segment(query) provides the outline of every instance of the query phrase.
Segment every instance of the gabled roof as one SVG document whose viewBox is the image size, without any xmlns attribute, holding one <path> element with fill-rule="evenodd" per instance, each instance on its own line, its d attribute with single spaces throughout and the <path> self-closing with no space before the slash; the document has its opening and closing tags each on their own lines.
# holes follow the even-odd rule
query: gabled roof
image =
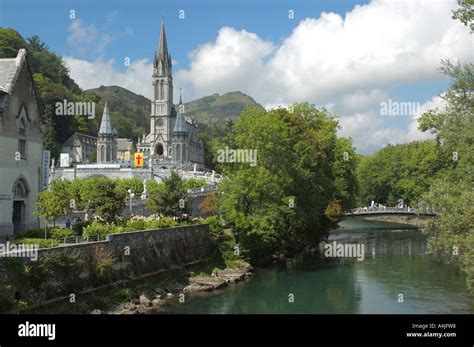
<svg viewBox="0 0 474 347">
<path fill-rule="evenodd" d="M 124 151 L 129 150 L 133 148 L 133 144 L 132 141 L 126 138 L 118 138 L 117 141 L 117 150 L 120 151 Z"/>
<path fill-rule="evenodd" d="M 96 147 L 97 145 L 97 138 L 93 136 L 76 132 L 67 139 L 63 144 L 63 146 L 70 146 L 74 145 L 78 143 L 82 146 L 89 146 Z"/>
<path fill-rule="evenodd" d="M 24 64 L 27 64 L 27 52 L 25 48 L 21 48 L 15 58 L 0 58 L 0 111 L 4 111 L 7 107 L 10 99 L 10 96 L 17 82 Z M 39 108 L 39 102 L 36 93 L 33 79 L 29 70 L 29 68 L 27 65 L 28 71 L 30 75 L 35 97 L 38 106 Z M 42 116 L 40 112 L 40 119 L 42 119 Z"/>
</svg>

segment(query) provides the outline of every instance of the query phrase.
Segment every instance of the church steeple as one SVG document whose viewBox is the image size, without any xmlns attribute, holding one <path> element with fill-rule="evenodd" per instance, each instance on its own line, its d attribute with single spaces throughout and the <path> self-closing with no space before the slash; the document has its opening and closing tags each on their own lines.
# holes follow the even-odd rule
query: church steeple
<svg viewBox="0 0 474 347">
<path fill-rule="evenodd" d="M 105 102 L 104 108 L 99 133 L 99 135 L 113 135 L 113 130 L 112 128 L 110 119 L 108 105 L 106 100 Z"/>
<path fill-rule="evenodd" d="M 154 59 L 154 76 L 171 76 L 172 72 L 172 66 L 171 57 L 168 51 L 167 42 L 164 23 L 164 17 L 162 17 L 162 20 L 160 32 L 160 37 L 158 47 Z"/>
</svg>

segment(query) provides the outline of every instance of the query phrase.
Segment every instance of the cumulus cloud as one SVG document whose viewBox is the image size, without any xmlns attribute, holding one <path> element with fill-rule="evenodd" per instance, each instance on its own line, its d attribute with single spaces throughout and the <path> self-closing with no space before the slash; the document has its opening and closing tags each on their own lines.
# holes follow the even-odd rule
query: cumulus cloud
<svg viewBox="0 0 474 347">
<path fill-rule="evenodd" d="M 338 133 L 342 136 L 351 137 L 354 141 L 354 145 L 359 151 L 367 153 L 372 152 L 386 144 L 397 144 L 420 140 L 434 139 L 433 135 L 428 132 L 421 132 L 418 128 L 418 120 L 422 114 L 430 109 L 442 108 L 444 104 L 444 100 L 440 96 L 436 96 L 420 104 L 417 112 L 410 116 L 405 115 L 395 116 L 383 116 L 378 112 L 357 113 L 354 115 L 339 118 L 341 128 Z M 387 117 L 408 117 L 408 122 L 407 129 L 383 126 L 387 119 Z"/>
<path fill-rule="evenodd" d="M 96 55 L 102 56 L 107 46 L 112 40 L 112 36 L 106 33 L 100 33 L 94 25 L 86 25 L 79 19 L 71 21 L 68 30 L 69 34 L 67 38 L 67 43 L 73 50 L 82 55 L 88 53 L 92 53 Z"/>
<path fill-rule="evenodd" d="M 474 60 L 472 46 L 473 38 L 462 24 L 451 18 L 451 11 L 457 8 L 457 0 L 434 1 L 418 0 L 372 0 L 369 4 L 357 5 L 344 16 L 334 13 L 323 13 L 317 18 L 307 18 L 299 22 L 290 34 L 279 43 L 266 41 L 253 32 L 223 26 L 218 32 L 215 40 L 198 46 L 188 55 L 189 65 L 177 70 L 174 75 L 175 86 L 183 86 L 188 100 L 215 93 L 222 93 L 238 90 L 250 95 L 258 102 L 267 107 L 283 106 L 303 101 L 326 106 L 339 117 L 343 135 L 352 136 L 357 147 L 364 151 L 371 151 L 387 143 L 396 143 L 427 138 L 417 130 L 416 117 L 403 120 L 404 129 L 395 127 L 380 115 L 380 102 L 391 98 L 390 91 L 393 87 L 438 80 L 442 78 L 438 68 L 442 59 L 456 59 L 462 63 Z M 146 60 L 136 60 L 127 71 L 118 70 L 112 60 L 105 61 L 101 59 L 91 62 L 65 57 L 73 78 L 84 88 L 113 84 L 117 84 L 146 96 L 151 94 L 151 64 Z M 94 29 L 78 23 L 74 29 L 76 39 L 85 39 L 87 33 L 94 35 Z M 107 44 L 107 37 L 102 37 L 103 46 Z M 101 48 L 101 39 L 95 41 Z"/>
<path fill-rule="evenodd" d="M 129 66 L 125 70 L 118 72 L 116 66 L 118 65 L 114 59 L 105 60 L 100 59 L 90 62 L 83 60 L 70 57 L 64 57 L 63 60 L 68 68 L 71 76 L 81 88 L 86 89 L 96 88 L 102 85 L 108 86 L 113 85 L 117 85 L 149 98 L 153 97 L 151 88 L 152 78 L 151 73 L 153 64 L 146 59 L 131 61 Z"/>
</svg>

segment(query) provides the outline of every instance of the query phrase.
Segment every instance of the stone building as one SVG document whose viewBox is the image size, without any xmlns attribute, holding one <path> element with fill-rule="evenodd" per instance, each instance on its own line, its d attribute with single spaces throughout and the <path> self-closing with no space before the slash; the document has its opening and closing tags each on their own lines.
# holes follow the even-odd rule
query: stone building
<svg viewBox="0 0 474 347">
<path fill-rule="evenodd" d="M 118 138 L 117 141 L 117 159 L 120 160 L 133 160 L 134 149 L 134 145 L 132 141 L 132 140 L 125 138 Z"/>
<path fill-rule="evenodd" d="M 150 127 L 150 133 L 138 141 L 137 150 L 144 153 L 145 158 L 151 158 L 153 162 L 165 167 L 188 166 L 195 164 L 200 167 L 204 167 L 204 149 L 202 141 L 197 136 L 197 127 L 190 117 L 184 117 L 184 106 L 180 97 L 179 105 L 173 105 L 173 90 L 172 61 L 168 50 L 164 24 L 163 19 L 160 32 L 159 44 L 153 60 L 153 99 L 151 104 Z"/>
<path fill-rule="evenodd" d="M 68 153 L 73 163 L 90 163 L 95 161 L 95 153 L 97 149 L 97 138 L 93 136 L 79 133 L 75 133 L 66 140 L 62 146 L 62 153 Z"/>
<path fill-rule="evenodd" d="M 43 140 L 42 127 L 43 121 L 32 76 L 27 59 L 27 53 L 25 49 L 20 49 L 16 57 L 0 59 L 0 182 L 0 241 L 4 240 L 7 235 L 11 235 L 14 231 L 26 228 L 39 228 L 39 218 L 34 215 L 35 203 L 42 185 L 41 178 L 41 171 L 43 147 Z"/>
</svg>

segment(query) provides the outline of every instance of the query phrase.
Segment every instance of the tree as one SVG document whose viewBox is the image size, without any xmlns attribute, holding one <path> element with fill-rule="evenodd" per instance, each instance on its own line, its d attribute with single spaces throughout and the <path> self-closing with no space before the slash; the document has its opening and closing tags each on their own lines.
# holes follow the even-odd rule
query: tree
<svg viewBox="0 0 474 347">
<path fill-rule="evenodd" d="M 335 193 L 335 200 L 339 201 L 342 211 L 347 211 L 355 207 L 356 207 L 356 201 L 359 191 L 359 187 L 356 173 L 358 162 L 358 158 L 352 145 L 352 140 L 349 138 L 338 138 L 336 142 L 334 167 L 335 183 L 336 192 Z"/>
<path fill-rule="evenodd" d="M 147 202 L 147 206 L 150 210 L 155 211 L 166 216 L 178 216 L 184 214 L 190 214 L 191 210 L 184 183 L 180 176 L 174 171 L 172 171 L 171 175 L 163 180 L 164 185 L 163 189 L 158 189 L 153 191 L 148 194 Z"/>
<path fill-rule="evenodd" d="M 420 129 L 435 134 L 440 148 L 440 152 L 445 154 L 446 160 L 450 163 L 438 179 L 434 181 L 429 190 L 423 199 L 423 204 L 434 207 L 439 213 L 438 218 L 426 225 L 425 231 L 428 236 L 429 249 L 437 260 L 456 264 L 467 273 L 467 287 L 474 295 L 474 184 L 473 180 L 474 174 L 474 64 L 455 65 L 445 61 L 442 67 L 442 71 L 453 79 L 447 92 L 442 95 L 445 104 L 438 109 L 430 110 L 423 114 L 419 121 Z M 470 11 L 471 21 L 473 12 L 471 7 Z M 472 1 L 463 1 L 468 3 L 472 5 Z"/>
<path fill-rule="evenodd" d="M 52 220 L 55 227 L 55 222 L 58 217 L 67 214 L 71 212 L 70 196 L 69 191 L 70 182 L 63 180 L 54 180 L 49 189 L 40 193 L 36 204 L 37 209 L 36 213 L 40 216 L 44 217 L 48 220 Z"/>
<path fill-rule="evenodd" d="M 260 262 L 266 260 L 274 253 L 294 253 L 309 245 L 314 245 L 327 235 L 329 224 L 325 211 L 336 192 L 334 181 L 334 158 L 336 139 L 337 122 L 323 109 L 318 109 L 306 103 L 293 105 L 289 110 L 280 108 L 268 111 L 263 109 L 246 109 L 236 123 L 229 137 L 221 139 L 222 143 L 215 143 L 214 150 L 221 149 L 225 146 L 235 149 L 251 150 L 257 155 L 256 166 L 243 162 L 218 163 L 226 177 L 220 185 L 218 197 L 218 208 L 227 224 L 231 226 L 240 247 L 248 251 L 253 262 Z"/>
<path fill-rule="evenodd" d="M 394 206 L 400 198 L 410 205 L 418 204 L 424 193 L 428 190 L 436 175 L 449 165 L 449 163 L 434 141 L 428 141 L 420 142 L 416 141 L 407 144 L 389 145 L 381 149 L 370 156 L 361 157 L 357 172 L 360 188 L 359 203 L 365 205 L 374 201 Z"/>
<path fill-rule="evenodd" d="M 203 200 L 199 205 L 199 209 L 203 212 L 209 215 L 214 215 L 218 214 L 217 203 L 216 198 L 214 193 L 208 193 Z"/>
<path fill-rule="evenodd" d="M 115 180 L 116 186 L 116 190 L 119 191 L 124 192 L 128 192 L 128 190 L 131 190 L 133 194 L 138 197 L 142 194 L 143 190 L 143 180 L 137 177 L 132 177 L 134 178 L 126 179 L 117 179 Z M 148 186 L 147 188 L 148 191 Z M 147 184 L 148 185 L 148 181 Z"/>
<path fill-rule="evenodd" d="M 454 11 L 453 12 L 453 19 L 457 19 L 465 25 L 470 27 L 471 33 L 473 33 L 474 31 L 474 0 L 458 0 L 458 5 L 459 3 L 460 8 Z"/>
<path fill-rule="evenodd" d="M 94 211 L 95 214 L 109 221 L 114 221 L 116 216 L 121 214 L 125 207 L 125 201 L 127 193 L 123 191 L 118 191 L 116 188 L 116 183 L 109 179 L 98 178 L 100 179 L 93 179 L 89 182 L 86 181 L 81 190 L 81 198 L 86 201 L 89 208 Z M 84 188 L 89 187 L 92 188 L 86 192 Z"/>
</svg>

